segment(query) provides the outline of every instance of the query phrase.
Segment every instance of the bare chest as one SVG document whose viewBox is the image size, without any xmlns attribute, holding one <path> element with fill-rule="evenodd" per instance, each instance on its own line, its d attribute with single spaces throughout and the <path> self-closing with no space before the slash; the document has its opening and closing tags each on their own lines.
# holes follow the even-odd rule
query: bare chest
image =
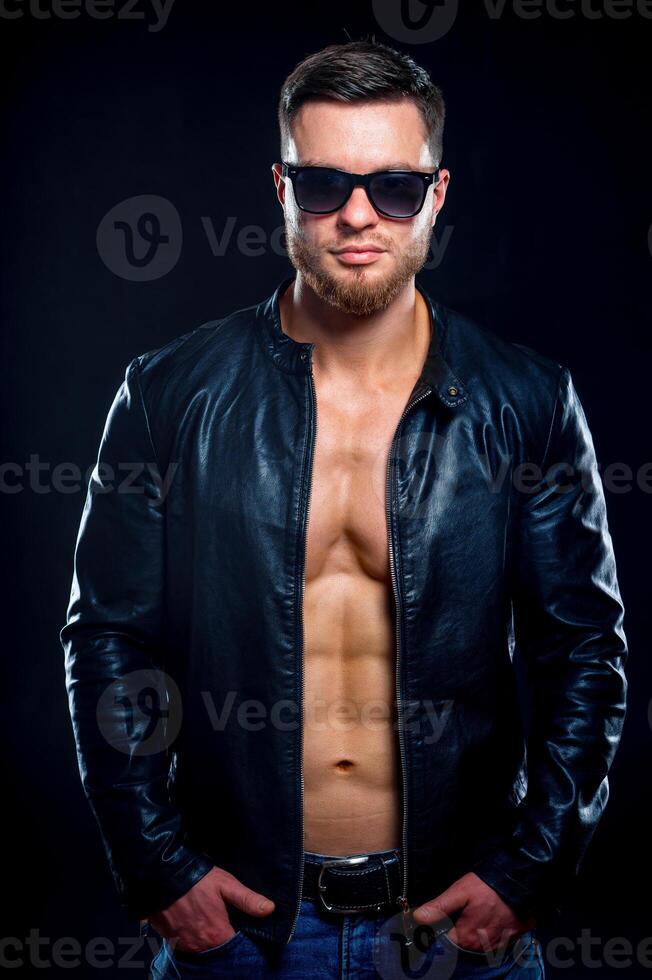
<svg viewBox="0 0 652 980">
<path fill-rule="evenodd" d="M 379 581 L 389 582 L 386 498 L 387 464 L 390 447 L 413 383 L 409 382 L 390 396 L 381 392 L 346 397 L 340 392 L 320 387 L 316 381 L 317 409 L 317 435 L 313 460 L 310 512 L 308 527 L 306 572 L 307 581 L 326 573 L 361 573 Z"/>
</svg>

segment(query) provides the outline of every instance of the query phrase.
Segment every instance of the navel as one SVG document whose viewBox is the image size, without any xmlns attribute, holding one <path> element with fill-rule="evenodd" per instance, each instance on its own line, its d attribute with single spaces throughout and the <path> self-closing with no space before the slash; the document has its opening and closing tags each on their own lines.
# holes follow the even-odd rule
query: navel
<svg viewBox="0 0 652 980">
<path fill-rule="evenodd" d="M 346 772 L 353 768 L 354 764 L 351 760 L 346 759 L 342 759 L 335 764 L 335 768 L 339 771 Z"/>
</svg>

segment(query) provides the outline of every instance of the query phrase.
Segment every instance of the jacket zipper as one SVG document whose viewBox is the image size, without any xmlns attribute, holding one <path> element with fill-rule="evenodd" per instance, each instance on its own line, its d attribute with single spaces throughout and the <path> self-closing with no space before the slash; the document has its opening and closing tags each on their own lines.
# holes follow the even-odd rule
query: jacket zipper
<svg viewBox="0 0 652 980">
<path fill-rule="evenodd" d="M 290 942 L 296 929 L 302 901 L 304 870 L 303 852 L 304 848 L 304 780 L 303 757 L 303 726 L 304 704 L 304 635 L 303 605 L 305 585 L 305 572 L 307 552 L 307 532 L 312 484 L 312 470 L 317 428 L 317 415 L 316 394 L 312 364 L 312 354 L 313 344 L 310 351 L 311 430 L 311 438 L 307 471 L 308 488 L 306 495 L 306 503 L 303 530 L 303 559 L 300 582 L 300 591 L 299 606 L 301 613 L 301 645 L 300 668 L 300 802 L 301 828 L 301 841 L 302 859 L 300 865 L 298 899 L 293 923 L 286 944 Z"/>
<path fill-rule="evenodd" d="M 407 915 L 408 911 L 407 886 L 408 875 L 407 866 L 407 788 L 405 774 L 405 754 L 403 732 L 401 721 L 400 631 L 401 613 L 399 592 L 397 585 L 394 553 L 392 543 L 390 484 L 391 466 L 398 434 L 404 419 L 411 408 L 430 393 L 432 389 L 428 386 L 420 395 L 408 402 L 398 422 L 391 445 L 387 463 L 386 480 L 386 511 L 390 567 L 392 584 L 396 608 L 396 699 L 402 785 L 402 842 L 403 864 L 402 893 L 397 900 L 403 915 L 403 927 L 406 946 L 413 944 Z"/>
<path fill-rule="evenodd" d="M 390 468 L 397 437 L 403 421 L 411 408 L 431 392 L 429 386 L 416 398 L 408 402 L 400 418 L 395 431 L 388 458 L 386 484 L 386 510 L 391 577 L 397 613 L 396 620 L 396 689 L 399 739 L 403 793 L 403 819 L 402 824 L 403 870 L 402 894 L 398 900 L 405 920 L 408 907 L 407 898 L 407 844 L 406 831 L 407 805 L 403 734 L 400 721 L 400 682 L 399 678 L 400 662 L 400 605 L 396 579 L 391 528 L 389 517 L 390 513 L 389 489 L 390 485 Z M 312 431 L 307 472 L 308 485 L 303 532 L 303 562 L 301 576 L 300 602 L 302 633 L 300 668 L 300 746 L 300 800 L 302 853 L 304 830 L 303 816 L 304 802 L 303 737 L 304 674 L 303 669 L 304 645 L 303 604 L 305 584 L 305 571 L 307 551 L 307 532 L 312 484 L 312 469 L 317 429 L 317 409 L 312 360 L 310 364 L 311 418 Z M 298 897 L 294 920 L 287 940 L 288 944 L 295 932 L 300 912 L 303 888 L 304 868 L 302 859 L 300 866 Z M 407 943 L 411 942 L 406 930 Z"/>
</svg>

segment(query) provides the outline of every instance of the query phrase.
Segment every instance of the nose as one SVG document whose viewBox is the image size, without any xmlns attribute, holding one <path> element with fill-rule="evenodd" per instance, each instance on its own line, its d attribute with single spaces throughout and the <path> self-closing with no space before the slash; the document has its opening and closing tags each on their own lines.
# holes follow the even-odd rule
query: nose
<svg viewBox="0 0 652 980">
<path fill-rule="evenodd" d="M 353 190 L 349 199 L 343 207 L 337 212 L 338 218 L 338 224 L 346 225 L 358 229 L 377 224 L 380 217 L 372 205 L 367 195 L 365 188 L 357 185 Z"/>
</svg>

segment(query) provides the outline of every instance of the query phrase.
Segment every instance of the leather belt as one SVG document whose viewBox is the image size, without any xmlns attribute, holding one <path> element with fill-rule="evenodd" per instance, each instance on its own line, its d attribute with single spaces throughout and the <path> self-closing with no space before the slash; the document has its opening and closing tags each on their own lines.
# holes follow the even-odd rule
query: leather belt
<svg viewBox="0 0 652 980">
<path fill-rule="evenodd" d="M 402 859 L 399 851 L 393 851 L 381 857 L 377 854 L 354 855 L 317 861 L 306 856 L 304 862 L 304 875 L 303 898 L 320 901 L 324 908 L 330 912 L 342 914 L 369 911 L 397 911 L 399 907 L 398 899 L 401 894 L 402 874 Z"/>
</svg>

